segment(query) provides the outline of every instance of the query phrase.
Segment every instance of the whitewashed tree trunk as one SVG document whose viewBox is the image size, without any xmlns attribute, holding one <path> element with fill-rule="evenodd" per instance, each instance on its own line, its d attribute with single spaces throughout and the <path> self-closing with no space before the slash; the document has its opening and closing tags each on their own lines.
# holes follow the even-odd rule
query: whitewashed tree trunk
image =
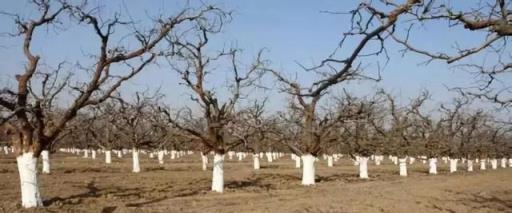
<svg viewBox="0 0 512 213">
<path fill-rule="evenodd" d="M 491 159 L 491 168 L 494 170 L 498 169 L 497 168 L 497 159 Z"/>
<path fill-rule="evenodd" d="M 176 157 L 176 151 L 175 150 L 171 150 L 171 159 L 175 159 Z"/>
<path fill-rule="evenodd" d="M 91 155 L 92 159 L 96 159 L 96 153 L 97 155 L 96 150 L 92 150 L 91 153 Z"/>
<path fill-rule="evenodd" d="M 398 159 L 399 165 L 399 175 L 405 177 L 407 176 L 407 158 L 400 158 L 402 159 Z"/>
<path fill-rule="evenodd" d="M 158 154 L 158 158 L 159 164 L 164 164 L 164 154 L 165 154 L 163 150 L 159 150 L 157 156 Z"/>
<path fill-rule="evenodd" d="M 508 161 L 508 166 L 511 167 L 512 167 L 512 158 L 509 158 Z"/>
<path fill-rule="evenodd" d="M 506 158 L 502 158 L 501 161 L 501 168 L 506 168 L 507 166 L 507 159 Z"/>
<path fill-rule="evenodd" d="M 135 148 L 133 148 L 132 153 L 133 164 L 133 168 L 132 172 L 135 173 L 139 173 L 140 171 L 139 153 L 139 150 Z"/>
<path fill-rule="evenodd" d="M 208 158 L 206 154 L 205 156 L 202 152 L 201 154 L 202 164 L 202 170 L 205 171 L 207 170 Z"/>
<path fill-rule="evenodd" d="M 267 160 L 269 163 L 273 161 L 272 154 L 269 152 L 266 153 Z"/>
<path fill-rule="evenodd" d="M 48 150 L 43 150 L 41 153 L 42 163 L 43 167 L 42 168 L 42 173 L 45 174 L 50 174 L 50 154 Z"/>
<path fill-rule="evenodd" d="M 486 170 L 486 164 L 485 160 L 481 160 L 480 163 L 480 170 Z"/>
<path fill-rule="evenodd" d="M 368 157 L 363 157 L 359 158 L 359 177 L 363 179 L 368 179 Z"/>
<path fill-rule="evenodd" d="M 224 156 L 225 155 L 221 154 L 216 153 L 214 157 L 213 166 L 213 170 L 212 187 L 212 191 L 221 193 L 223 192 L 224 182 L 223 170 Z"/>
<path fill-rule="evenodd" d="M 415 162 L 415 158 L 414 157 L 410 157 L 409 160 L 409 164 L 413 164 Z"/>
<path fill-rule="evenodd" d="M 253 154 L 253 165 L 255 170 L 259 170 L 260 168 L 259 156 L 257 154 Z"/>
<path fill-rule="evenodd" d="M 450 165 L 450 173 L 453 173 L 457 171 L 457 163 L 458 159 L 449 159 Z"/>
<path fill-rule="evenodd" d="M 303 164 L 302 184 L 303 185 L 314 185 L 315 183 L 315 168 L 314 164 L 315 160 L 315 157 L 310 154 L 305 154 L 307 155 L 302 155 L 301 157 Z"/>
<path fill-rule="evenodd" d="M 9 150 L 7 146 L 4 146 L 3 149 L 5 154 L 8 155 L 9 154 Z"/>
<path fill-rule="evenodd" d="M 295 167 L 297 168 L 301 168 L 301 158 L 298 156 L 296 156 L 295 159 Z"/>
<path fill-rule="evenodd" d="M 328 167 L 333 167 L 333 159 L 332 155 L 328 155 L 330 156 L 327 156 L 327 163 Z"/>
<path fill-rule="evenodd" d="M 467 170 L 468 172 L 472 172 L 473 170 L 473 160 L 469 160 L 468 158 L 467 163 Z"/>
<path fill-rule="evenodd" d="M 112 160 L 110 159 L 112 159 L 111 154 L 111 150 L 107 150 L 106 152 L 105 150 L 105 163 L 107 164 L 111 164 Z"/>
<path fill-rule="evenodd" d="M 118 158 L 122 158 L 123 156 L 123 155 L 122 151 L 118 150 L 120 151 L 117 151 L 117 156 Z"/>
<path fill-rule="evenodd" d="M 437 173 L 437 158 L 429 158 L 429 174 L 436 175 Z"/>
<path fill-rule="evenodd" d="M 83 150 L 84 152 L 84 154 L 83 158 L 88 158 L 89 157 L 88 154 L 89 154 L 89 150 L 87 149 Z"/>
<path fill-rule="evenodd" d="M 35 158 L 32 152 L 28 152 L 21 155 L 17 157 L 17 163 L 20 179 L 21 188 L 22 204 L 23 207 L 26 208 L 38 207 L 43 206 L 39 190 L 37 170 L 37 158 Z"/>
</svg>

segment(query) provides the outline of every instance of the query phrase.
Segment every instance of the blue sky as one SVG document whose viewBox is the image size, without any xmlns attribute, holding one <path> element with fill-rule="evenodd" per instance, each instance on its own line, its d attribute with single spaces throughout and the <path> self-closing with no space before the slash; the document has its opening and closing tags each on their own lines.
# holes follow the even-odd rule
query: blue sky
<svg viewBox="0 0 512 213">
<path fill-rule="evenodd" d="M 349 25 L 349 16 L 320 13 L 325 10 L 338 11 L 352 10 L 359 1 L 322 0 L 318 1 L 294 0 L 261 0 L 255 1 L 219 0 L 211 2 L 234 11 L 233 20 L 215 39 L 214 47 L 230 46 L 234 45 L 244 50 L 244 59 L 248 60 L 254 57 L 260 48 L 268 48 L 264 56 L 272 62 L 272 66 L 292 75 L 297 74 L 299 81 L 304 83 L 311 82 L 312 76 L 304 72 L 296 63 L 309 64 L 317 63 L 331 53 L 341 39 L 341 33 L 347 30 Z M 419 65 L 425 59 L 412 55 L 402 57 L 397 46 L 391 43 L 388 45 L 391 61 L 382 74 L 383 80 L 377 84 L 372 82 L 355 82 L 345 87 L 351 92 L 361 95 L 372 93 L 374 88 L 383 87 L 398 96 L 399 100 L 406 102 L 412 97 L 418 94 L 421 89 L 429 89 L 433 95 L 432 107 L 435 103 L 449 101 L 452 96 L 443 85 L 463 86 L 468 85 L 474 80 L 467 73 L 449 71 L 448 65 L 438 62 L 434 62 L 428 65 Z M 84 29 L 71 29 L 64 31 L 51 29 L 38 33 L 33 50 L 41 55 L 45 63 L 54 64 L 62 60 L 74 61 L 83 59 L 85 53 L 93 53 L 97 48 L 97 43 L 91 31 Z M 187 103 L 189 91 L 178 84 L 175 75 L 163 65 L 150 67 L 148 71 L 124 86 L 122 90 L 127 93 L 148 88 L 161 87 L 161 91 L 167 96 L 166 100 L 168 104 L 176 106 Z M 110 1 L 91 1 L 91 5 L 100 5 L 104 14 L 118 10 L 124 15 L 129 14 L 141 23 L 145 23 L 149 15 L 171 14 L 181 7 L 184 1 L 172 0 L 168 1 L 160 0 L 134 1 L 123 0 L 114 0 Z M 455 41 L 469 45 L 478 35 L 463 36 L 451 28 L 448 34 L 444 25 L 424 26 L 422 33 L 418 33 L 414 40 L 421 47 L 445 49 Z M 14 75 L 23 69 L 24 59 L 21 54 L 20 40 L 2 36 L 0 42 L 0 84 L 6 84 Z M 2 10 L 22 14 L 27 17 L 34 13 L 29 4 L 24 1 L 3 1 Z M 272 98 L 270 108 L 277 109 L 284 107 L 283 95 L 273 91 L 266 94 Z M 8 17 L 0 16 L 0 31 L 7 32 L 14 30 L 12 22 Z M 221 84 L 225 76 L 218 74 L 210 77 L 211 84 Z M 256 92 L 250 98 L 256 99 L 262 96 L 263 92 Z M 373 64 L 369 72 L 376 66 L 372 61 L 363 61 L 363 63 Z M 334 93 L 345 86 L 343 85 L 333 89 Z M 267 84 L 274 84 L 267 79 Z"/>
</svg>

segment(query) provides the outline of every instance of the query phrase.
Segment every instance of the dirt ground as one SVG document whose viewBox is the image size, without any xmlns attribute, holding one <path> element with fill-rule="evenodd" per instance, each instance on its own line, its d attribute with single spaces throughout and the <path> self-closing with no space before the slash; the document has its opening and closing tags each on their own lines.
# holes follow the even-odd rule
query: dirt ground
<svg viewBox="0 0 512 213">
<path fill-rule="evenodd" d="M 114 157 L 111 165 L 104 164 L 102 154 L 95 160 L 67 154 L 52 154 L 52 175 L 40 175 L 41 190 L 46 208 L 25 210 L 20 207 L 19 182 L 14 156 L 7 156 L 0 154 L 0 212 L 171 212 L 512 212 L 512 168 L 480 171 L 469 173 L 463 171 L 448 175 L 446 164 L 441 163 L 438 176 L 427 176 L 427 165 L 418 162 L 409 167 L 409 178 L 398 177 L 398 168 L 387 159 L 382 166 L 369 165 L 370 180 L 361 180 L 357 178 L 357 168 L 347 160 L 336 161 L 334 168 L 328 168 L 325 161 L 316 162 L 317 185 L 310 187 L 300 186 L 300 170 L 294 168 L 294 162 L 287 156 L 271 163 L 262 160 L 262 168 L 258 171 L 253 171 L 250 157 L 241 162 L 234 160 L 227 160 L 225 167 L 225 192 L 221 194 L 210 192 L 211 171 L 202 171 L 199 154 L 190 155 L 176 160 L 170 160 L 168 155 L 164 166 L 159 166 L 156 159 L 149 159 L 146 155 L 142 155 L 142 172 L 138 174 L 131 173 L 131 157 L 126 155 L 122 160 Z"/>
</svg>

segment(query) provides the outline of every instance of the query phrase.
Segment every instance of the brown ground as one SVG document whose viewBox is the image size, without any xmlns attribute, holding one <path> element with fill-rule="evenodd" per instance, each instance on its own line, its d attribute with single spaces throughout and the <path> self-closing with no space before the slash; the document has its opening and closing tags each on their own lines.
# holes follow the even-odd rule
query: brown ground
<svg viewBox="0 0 512 213">
<path fill-rule="evenodd" d="M 159 167 L 156 161 L 142 154 L 141 166 L 144 172 L 137 174 L 131 174 L 131 159 L 127 155 L 122 161 L 113 156 L 113 165 L 105 166 L 102 154 L 95 160 L 63 154 L 52 155 L 52 175 L 40 175 L 42 195 L 45 199 L 46 208 L 32 209 L 25 212 L 512 212 L 512 168 L 482 171 L 447 174 L 447 165 L 440 164 L 440 175 L 430 176 L 426 175 L 427 167 L 419 161 L 409 168 L 409 177 L 403 178 L 396 175 L 398 168 L 387 161 L 380 167 L 369 165 L 370 180 L 359 180 L 356 175 L 356 168 L 347 160 L 335 162 L 335 168 L 327 168 L 325 160 L 317 162 L 317 184 L 312 187 L 300 186 L 300 171 L 294 168 L 294 162 L 287 156 L 273 163 L 262 162 L 262 169 L 254 172 L 249 158 L 242 162 L 234 160 L 227 162 L 225 166 L 225 193 L 219 194 L 210 192 L 211 171 L 201 171 L 200 158 L 198 153 L 172 162 L 167 156 L 165 167 Z M 19 203 L 19 182 L 14 157 L 0 154 L 0 212 L 24 212 Z"/>
</svg>

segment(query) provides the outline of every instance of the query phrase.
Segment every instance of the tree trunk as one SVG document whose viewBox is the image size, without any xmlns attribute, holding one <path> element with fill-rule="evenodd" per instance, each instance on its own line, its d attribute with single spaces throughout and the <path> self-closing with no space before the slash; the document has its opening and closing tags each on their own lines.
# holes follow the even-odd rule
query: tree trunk
<svg viewBox="0 0 512 213">
<path fill-rule="evenodd" d="M 212 187 L 212 191 L 221 193 L 223 192 L 224 182 L 223 170 L 224 156 L 225 155 L 221 154 L 216 153 L 214 157 L 213 166 L 213 170 Z"/>
<path fill-rule="evenodd" d="M 362 179 L 368 179 L 368 157 L 360 157 L 359 160 L 359 177 Z"/>
<path fill-rule="evenodd" d="M 492 160 L 491 158 L 491 166 L 493 170 L 496 170 L 497 168 L 497 159 L 493 158 Z"/>
<path fill-rule="evenodd" d="M 406 177 L 407 175 L 407 158 L 400 158 L 402 159 L 398 159 L 399 165 L 399 175 L 403 177 Z"/>
<path fill-rule="evenodd" d="M 253 154 L 253 165 L 255 170 L 259 170 L 260 168 L 259 156 L 257 154 Z"/>
<path fill-rule="evenodd" d="M 43 167 L 42 168 L 42 173 L 45 174 L 50 174 L 50 154 L 48 150 L 43 150 L 41 153 L 42 163 Z"/>
<path fill-rule="evenodd" d="M 314 168 L 315 157 L 310 154 L 308 154 L 301 156 L 301 157 L 303 164 L 302 184 L 303 185 L 314 185 L 315 183 L 315 166 Z"/>
<path fill-rule="evenodd" d="M 92 159 L 96 159 L 96 153 L 97 155 L 96 150 L 92 149 L 94 150 L 91 151 Z"/>
<path fill-rule="evenodd" d="M 437 158 L 429 158 L 429 174 L 434 175 L 438 174 L 437 173 Z"/>
<path fill-rule="evenodd" d="M 327 161 L 328 167 L 333 167 L 333 159 L 332 155 L 328 155 L 330 156 L 327 156 Z"/>
<path fill-rule="evenodd" d="M 269 152 L 266 153 L 267 160 L 268 162 L 272 162 L 273 161 L 272 154 Z"/>
<path fill-rule="evenodd" d="M 139 153 L 139 150 L 135 148 L 133 148 L 132 151 L 133 167 L 133 173 L 139 173 L 140 171 Z"/>
<path fill-rule="evenodd" d="M 206 154 L 205 156 L 202 152 L 201 154 L 202 164 L 202 170 L 205 171 L 207 170 L 208 158 Z"/>
<path fill-rule="evenodd" d="M 468 158 L 467 163 L 467 170 L 468 172 L 472 172 L 473 170 L 473 160 L 469 160 Z"/>
<path fill-rule="evenodd" d="M 457 163 L 458 159 L 449 159 L 450 165 L 450 173 L 453 173 L 457 171 Z"/>
<path fill-rule="evenodd" d="M 88 158 L 89 156 L 88 157 L 89 151 L 88 149 L 84 149 L 83 152 L 84 150 L 84 154 L 83 158 Z"/>
<path fill-rule="evenodd" d="M 17 157 L 17 163 L 19 172 L 21 188 L 22 204 L 23 207 L 26 208 L 38 207 L 43 206 L 39 190 L 37 170 L 37 159 L 32 152 L 27 152 Z"/>
<path fill-rule="evenodd" d="M 485 160 L 481 160 L 480 163 L 480 170 L 486 170 L 486 165 Z"/>
<path fill-rule="evenodd" d="M 507 159 L 506 158 L 502 158 L 501 161 L 501 168 L 506 168 L 507 166 Z"/>
<path fill-rule="evenodd" d="M 123 156 L 122 151 L 120 150 L 117 151 L 117 156 L 118 158 L 122 158 Z"/>
<path fill-rule="evenodd" d="M 106 152 L 105 150 L 105 163 L 107 164 L 111 164 L 112 160 L 111 162 L 111 150 L 107 150 Z"/>
<path fill-rule="evenodd" d="M 164 151 L 160 150 L 159 152 L 158 150 L 158 158 L 159 164 L 164 164 Z"/>
</svg>

